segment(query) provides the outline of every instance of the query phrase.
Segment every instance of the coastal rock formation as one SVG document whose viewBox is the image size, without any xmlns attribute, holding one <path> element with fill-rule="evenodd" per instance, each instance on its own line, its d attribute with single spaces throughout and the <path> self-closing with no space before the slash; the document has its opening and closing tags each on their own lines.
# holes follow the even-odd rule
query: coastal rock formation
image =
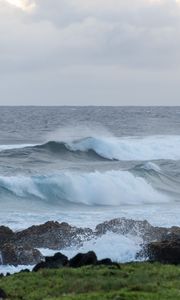
<svg viewBox="0 0 180 300">
<path fill-rule="evenodd" d="M 180 238 L 176 238 L 172 236 L 171 237 L 171 238 L 167 240 L 153 242 L 148 244 L 145 248 L 145 253 L 149 260 L 154 261 L 158 261 L 162 263 L 173 264 L 180 264 Z"/>
<path fill-rule="evenodd" d="M 16 244 L 21 245 L 27 244 L 34 248 L 48 248 L 58 250 L 74 245 L 81 245 L 83 241 L 90 239 L 93 235 L 93 231 L 88 228 L 79 228 L 71 226 L 65 222 L 61 223 L 50 221 L 42 225 L 34 226 L 20 232 L 16 233 L 14 241 Z"/>
<path fill-rule="evenodd" d="M 89 228 L 80 228 L 72 226 L 64 222 L 62 223 L 50 221 L 44 224 L 30 227 L 30 228 L 18 232 L 14 232 L 7 227 L 3 226 L 0 227 L 0 264 L 11 264 L 15 265 L 19 264 L 32 265 L 42 261 L 42 254 L 35 248 L 47 248 L 55 250 L 61 250 L 73 246 L 81 247 L 84 242 L 93 239 L 97 239 L 109 232 L 124 235 L 131 235 L 141 237 L 142 241 L 142 251 L 138 253 L 138 257 L 150 257 L 151 260 L 157 260 L 162 261 L 166 260 L 170 262 L 172 260 L 164 258 L 160 259 L 159 256 L 166 250 L 167 255 L 171 255 L 169 248 L 171 248 L 172 253 L 176 253 L 174 249 L 179 249 L 180 231 L 180 227 L 163 228 L 165 227 L 157 227 L 153 226 L 145 220 L 146 221 L 137 221 L 130 219 L 122 218 L 118 218 L 98 224 L 94 231 Z M 53 263 L 63 265 L 60 259 L 56 256 L 53 261 L 47 258 L 41 264 L 45 263 L 47 265 L 49 262 L 52 266 Z"/>
<path fill-rule="evenodd" d="M 0 246 L 1 246 L 5 243 L 10 241 L 8 240 L 10 240 L 14 237 L 15 233 L 9 228 L 4 226 L 0 226 Z"/>
<path fill-rule="evenodd" d="M 39 263 L 33 268 L 33 272 L 36 272 L 42 269 L 55 269 L 64 267 L 77 268 L 89 265 L 110 265 L 117 266 L 117 264 L 112 262 L 111 259 L 106 258 L 102 260 L 98 260 L 96 255 L 94 251 L 90 251 L 86 253 L 79 253 L 69 260 L 68 259 L 67 257 L 59 252 L 54 255 L 55 256 L 49 257 L 45 257 L 45 260 Z"/>
<path fill-rule="evenodd" d="M 113 233 L 125 235 L 130 234 L 136 236 L 138 236 L 142 238 L 144 242 L 149 242 L 155 240 L 161 240 L 163 236 L 167 235 L 169 229 L 161 227 L 156 227 L 152 226 L 149 222 L 145 220 L 143 221 L 138 221 L 130 219 L 122 218 L 117 218 L 97 225 L 95 231 L 97 236 L 100 235 L 100 236 L 105 234 L 108 232 L 113 232 Z"/>
<path fill-rule="evenodd" d="M 42 254 L 36 249 L 31 248 L 28 246 L 15 246 L 17 245 L 10 243 L 6 243 L 8 244 L 4 244 L 1 248 L 1 264 L 7 265 L 7 264 L 16 266 L 19 265 L 32 265 L 36 264 L 42 260 L 43 258 Z"/>
</svg>

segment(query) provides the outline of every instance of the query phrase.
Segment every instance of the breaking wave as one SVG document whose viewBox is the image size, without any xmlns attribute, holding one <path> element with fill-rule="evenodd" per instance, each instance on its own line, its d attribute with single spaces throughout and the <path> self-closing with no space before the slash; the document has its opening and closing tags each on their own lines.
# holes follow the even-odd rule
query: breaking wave
<svg viewBox="0 0 180 300">
<path fill-rule="evenodd" d="M 90 173 L 74 173 L 69 171 L 50 175 L 41 175 L 28 177 L 28 176 L 14 176 L 9 177 L 3 176 L 0 177 L 0 194 L 10 194 L 18 198 L 39 200 L 52 205 L 56 203 L 60 205 L 75 204 L 107 206 L 135 205 L 153 203 L 161 203 L 168 202 L 169 198 L 164 193 L 160 193 L 151 183 L 149 178 L 144 178 L 139 175 L 129 171 L 110 171 L 102 173 L 97 171 Z"/>
<path fill-rule="evenodd" d="M 180 136 L 150 136 L 146 137 L 102 137 L 87 137 L 79 140 L 75 140 L 70 142 L 56 141 L 50 141 L 44 144 L 36 145 L 0 145 L 0 152 L 5 151 L 9 151 L 16 150 L 20 151 L 23 149 L 29 149 L 29 151 L 47 151 L 59 154 L 60 155 L 69 155 L 75 154 L 81 156 L 89 156 L 90 158 L 94 157 L 97 159 L 103 159 L 114 160 L 129 161 L 133 160 L 138 161 L 138 160 L 143 161 L 163 159 L 176 160 L 180 160 Z"/>
</svg>

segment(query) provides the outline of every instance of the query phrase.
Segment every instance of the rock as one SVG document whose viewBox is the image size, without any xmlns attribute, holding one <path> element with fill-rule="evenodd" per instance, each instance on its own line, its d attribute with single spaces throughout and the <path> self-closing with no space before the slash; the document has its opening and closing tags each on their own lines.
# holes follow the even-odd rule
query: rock
<svg viewBox="0 0 180 300">
<path fill-rule="evenodd" d="M 70 258 L 69 265 L 70 267 L 75 268 L 76 268 L 89 265 L 96 265 L 97 263 L 97 258 L 96 254 L 92 251 L 90 251 L 84 254 L 82 253 L 79 253 L 71 259 Z"/>
<path fill-rule="evenodd" d="M 146 247 L 145 253 L 146 255 L 150 260 L 151 261 L 157 261 L 162 263 L 171 264 L 180 264 L 180 239 L 174 239 L 170 238 L 172 239 L 161 241 L 153 242 L 149 243 Z"/>
<path fill-rule="evenodd" d="M 7 296 L 4 290 L 0 288 L 0 300 L 3 299 L 7 299 Z"/>
<path fill-rule="evenodd" d="M 109 232 L 124 235 L 133 235 L 140 237 L 142 240 L 142 245 L 151 243 L 157 241 L 172 241 L 180 239 L 180 227 L 164 228 L 152 226 L 147 220 L 139 221 L 123 218 L 117 218 L 97 225 L 95 231 L 88 228 L 80 228 L 72 226 L 67 223 L 63 222 L 62 223 L 50 221 L 38 226 L 33 226 L 25 230 L 18 232 L 14 232 L 6 226 L 0 226 L 0 264 L 4 264 L 9 263 L 14 265 L 21 264 L 36 264 L 42 261 L 43 258 L 39 251 L 34 248 L 47 248 L 57 250 L 65 249 L 66 247 L 77 246 L 82 246 L 84 242 L 94 238 L 96 239 Z M 53 263 L 55 267 L 61 267 L 61 259 L 59 262 L 54 260 L 50 262 L 48 257 L 44 259 L 47 267 L 47 262 L 50 268 Z M 147 255 L 148 250 L 147 245 L 139 255 L 143 256 Z M 44 263 L 41 263 L 40 268 L 44 267 Z M 104 263 L 108 264 L 108 261 L 104 260 Z M 80 256 L 75 259 L 81 259 Z"/>
<path fill-rule="evenodd" d="M 66 247 L 77 245 L 81 245 L 83 241 L 91 238 L 93 234 L 93 230 L 86 228 L 82 229 L 82 228 L 73 227 L 66 223 L 52 222 L 50 221 L 42 225 L 37 226 L 33 226 L 27 229 L 17 233 L 14 242 L 19 245 L 27 244 L 33 248 L 46 248 L 58 250 L 62 249 Z"/>
<path fill-rule="evenodd" d="M 110 231 L 110 232 L 122 234 L 124 235 L 129 233 L 135 235 L 142 233 L 144 234 L 145 231 L 149 231 L 150 230 L 152 226 L 145 220 L 146 221 L 137 221 L 130 219 L 122 218 L 118 218 L 108 221 L 107 221 L 96 226 L 96 234 L 98 235 L 102 235 Z"/>
<path fill-rule="evenodd" d="M 55 269 L 64 267 L 68 265 L 68 258 L 66 256 L 59 252 L 60 253 L 56 253 L 54 256 L 50 257 L 45 257 L 45 261 L 41 262 L 34 267 L 33 271 L 36 272 L 41 269 L 47 268 L 48 269 Z"/>
<path fill-rule="evenodd" d="M 11 243 L 7 243 L 6 245 L 5 243 L 1 249 L 2 263 L 2 264 L 6 265 L 7 264 L 16 266 L 19 265 L 33 265 L 41 261 L 43 258 L 42 254 L 36 249 L 34 249 L 28 246 L 17 246 Z"/>
<path fill-rule="evenodd" d="M 20 273 L 29 273 L 31 271 L 28 269 L 24 269 L 20 271 L 18 272 Z"/>
<path fill-rule="evenodd" d="M 32 271 L 35 272 L 36 272 L 42 269 L 46 268 L 46 263 L 43 261 L 39 262 L 41 263 L 36 264 Z"/>
<path fill-rule="evenodd" d="M 100 236 L 105 234 L 108 232 L 112 232 L 118 234 L 126 235 L 129 234 L 141 237 L 142 238 L 144 242 L 149 242 L 155 240 L 161 240 L 163 236 L 167 234 L 168 230 L 167 228 L 160 227 L 156 227 L 152 226 L 149 222 L 145 220 L 143 221 L 138 221 L 130 219 L 122 218 L 117 218 L 97 225 L 95 230 L 96 236 Z"/>
<path fill-rule="evenodd" d="M 2 247 L 5 242 L 6 244 L 6 242 L 11 240 L 14 236 L 14 232 L 10 229 L 9 228 L 4 226 L 0 226 L 0 248 Z"/>
<path fill-rule="evenodd" d="M 105 265 L 110 266 L 108 265 L 113 265 L 113 263 L 111 259 L 107 258 L 105 259 L 99 260 L 97 261 L 97 265 Z"/>
<path fill-rule="evenodd" d="M 64 255 L 61 253 L 59 252 L 54 255 L 55 256 L 49 257 L 45 257 L 45 262 L 49 267 L 53 268 L 57 268 L 65 266 L 68 264 L 68 258 Z"/>
</svg>

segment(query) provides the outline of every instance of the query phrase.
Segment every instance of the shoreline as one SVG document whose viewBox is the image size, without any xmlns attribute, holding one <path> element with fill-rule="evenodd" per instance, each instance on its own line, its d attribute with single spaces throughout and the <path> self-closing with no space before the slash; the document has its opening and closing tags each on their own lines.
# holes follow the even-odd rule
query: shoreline
<svg viewBox="0 0 180 300">
<path fill-rule="evenodd" d="M 149 259 L 155 261 L 175 263 L 180 261 L 180 227 L 173 227 L 169 228 L 153 226 L 145 220 L 146 221 L 138 221 L 130 219 L 118 218 L 98 224 L 94 230 L 87 228 L 81 228 L 72 226 L 65 222 L 61 223 L 50 221 L 41 225 L 33 226 L 24 230 L 16 232 L 5 226 L 0 226 L 0 266 L 7 266 L 11 265 L 15 267 L 21 266 L 33 266 L 45 260 L 47 256 L 40 250 L 47 249 L 53 253 L 62 252 L 70 258 L 79 252 L 85 253 L 85 247 L 83 251 L 81 250 L 85 244 L 89 243 L 89 251 L 94 250 L 90 248 L 93 243 L 97 242 L 101 243 L 102 239 L 107 236 L 113 236 L 125 238 L 128 237 L 138 238 L 140 244 L 134 251 L 137 253 L 128 261 L 145 260 Z M 121 244 L 116 243 L 117 251 L 123 247 L 123 239 Z M 74 255 L 70 256 L 67 250 L 73 248 L 74 246 Z M 101 260 L 109 256 L 105 252 L 99 259 Z M 169 248 L 169 256 L 165 255 L 164 248 Z M 173 257 L 173 251 L 178 253 L 174 259 Z"/>
</svg>

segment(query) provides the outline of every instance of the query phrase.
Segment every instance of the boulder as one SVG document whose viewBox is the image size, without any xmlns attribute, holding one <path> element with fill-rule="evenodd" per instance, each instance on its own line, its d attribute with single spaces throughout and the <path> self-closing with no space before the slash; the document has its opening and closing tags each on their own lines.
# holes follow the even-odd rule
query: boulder
<svg viewBox="0 0 180 300">
<path fill-rule="evenodd" d="M 45 261 L 41 261 L 40 263 L 36 264 L 32 271 L 35 272 L 36 272 L 42 269 L 47 268 Z"/>
<path fill-rule="evenodd" d="M 96 265 L 97 263 L 97 258 L 96 254 L 92 251 L 90 251 L 84 254 L 82 253 L 79 253 L 71 259 L 70 258 L 69 265 L 70 267 L 75 268 L 76 268 L 89 265 Z"/>
<path fill-rule="evenodd" d="M 37 264 L 33 269 L 34 272 L 36 272 L 40 270 L 41 269 L 47 268 L 48 269 L 55 269 L 64 267 L 68 265 L 68 258 L 64 255 L 61 253 L 59 252 L 54 255 L 55 256 L 49 257 L 45 257 L 45 261 L 43 261 Z"/>
<path fill-rule="evenodd" d="M 61 253 L 59 252 L 54 255 L 55 256 L 49 257 L 45 257 L 45 263 L 51 267 L 51 268 L 58 267 L 58 268 L 61 267 L 66 266 L 68 263 L 68 258 L 64 255 Z"/>
<path fill-rule="evenodd" d="M 1 254 L 2 260 L 1 264 L 7 265 L 7 264 L 16 266 L 19 265 L 33 265 L 39 262 L 43 259 L 43 257 L 39 250 L 31 248 L 32 247 L 26 246 L 16 246 L 16 245 L 11 243 L 7 243 L 6 245 L 5 243 L 1 249 Z"/>
<path fill-rule="evenodd" d="M 114 264 L 111 259 L 107 258 L 105 259 L 99 260 L 97 261 L 97 265 L 104 265 L 109 266 Z"/>
<path fill-rule="evenodd" d="M 180 239 L 171 238 L 171 239 L 166 240 L 162 241 L 152 242 L 147 245 L 145 251 L 146 256 L 151 260 L 149 261 L 157 261 L 162 263 L 171 264 L 180 264 Z"/>
</svg>

